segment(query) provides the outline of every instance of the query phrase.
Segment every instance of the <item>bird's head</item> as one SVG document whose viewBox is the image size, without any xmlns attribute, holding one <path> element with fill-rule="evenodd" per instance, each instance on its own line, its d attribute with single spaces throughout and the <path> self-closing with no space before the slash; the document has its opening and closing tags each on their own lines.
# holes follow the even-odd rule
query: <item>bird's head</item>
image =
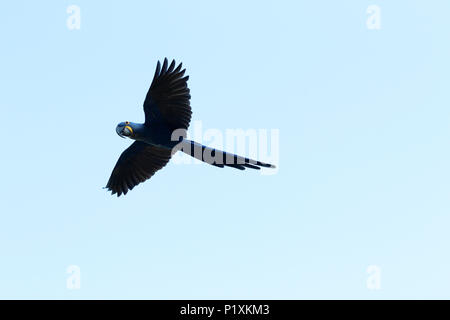
<svg viewBox="0 0 450 320">
<path fill-rule="evenodd" d="M 135 131 L 134 124 L 128 121 L 124 122 L 122 122 L 117 125 L 116 130 L 117 134 L 121 137 L 124 138 L 126 137 L 130 138 L 134 137 L 135 133 Z"/>
</svg>

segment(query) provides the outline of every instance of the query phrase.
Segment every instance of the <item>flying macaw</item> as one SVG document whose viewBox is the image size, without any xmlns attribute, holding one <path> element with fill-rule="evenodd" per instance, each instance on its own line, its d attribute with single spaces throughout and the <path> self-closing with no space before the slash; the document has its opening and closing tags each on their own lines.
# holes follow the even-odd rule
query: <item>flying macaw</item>
<svg viewBox="0 0 450 320">
<path fill-rule="evenodd" d="M 202 161 L 218 167 L 227 166 L 242 170 L 246 168 L 257 169 L 261 167 L 273 168 L 276 166 L 208 147 L 187 139 L 185 133 L 189 126 L 192 113 L 190 103 L 190 91 L 187 85 L 189 76 L 184 76 L 185 72 L 181 63 L 175 68 L 175 59 L 169 65 L 166 57 L 161 67 L 159 60 L 152 82 L 145 99 L 144 104 L 145 122 L 141 124 L 127 121 L 119 123 L 116 128 L 117 134 L 123 138 L 129 138 L 135 140 L 120 156 L 113 170 L 109 180 L 105 188 L 118 196 L 126 193 L 140 183 L 147 180 L 168 163 L 173 153 L 180 150 Z"/>
</svg>

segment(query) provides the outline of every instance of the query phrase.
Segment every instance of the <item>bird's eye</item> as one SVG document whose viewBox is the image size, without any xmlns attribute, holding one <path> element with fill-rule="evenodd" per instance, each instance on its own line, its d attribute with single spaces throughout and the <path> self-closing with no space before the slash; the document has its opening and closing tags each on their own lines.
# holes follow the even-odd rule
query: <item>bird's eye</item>
<svg viewBox="0 0 450 320">
<path fill-rule="evenodd" d="M 131 123 L 128 121 L 126 121 L 125 124 L 128 125 Z"/>
</svg>

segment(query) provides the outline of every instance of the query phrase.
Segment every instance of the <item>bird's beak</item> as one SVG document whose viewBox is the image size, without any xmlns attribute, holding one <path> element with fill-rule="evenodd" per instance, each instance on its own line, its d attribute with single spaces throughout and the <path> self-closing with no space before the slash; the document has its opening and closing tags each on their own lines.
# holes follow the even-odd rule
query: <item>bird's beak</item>
<svg viewBox="0 0 450 320">
<path fill-rule="evenodd" d="M 116 132 L 119 136 L 123 138 L 131 136 L 133 134 L 133 130 L 130 126 L 126 125 L 128 126 L 120 127 L 116 127 Z"/>
<path fill-rule="evenodd" d="M 116 132 L 121 138 L 125 138 L 122 134 L 123 128 L 122 128 L 118 126 L 116 128 Z"/>
<path fill-rule="evenodd" d="M 122 134 L 126 136 L 129 136 L 133 134 L 133 129 L 129 126 L 128 125 L 124 127 L 122 131 Z"/>
</svg>

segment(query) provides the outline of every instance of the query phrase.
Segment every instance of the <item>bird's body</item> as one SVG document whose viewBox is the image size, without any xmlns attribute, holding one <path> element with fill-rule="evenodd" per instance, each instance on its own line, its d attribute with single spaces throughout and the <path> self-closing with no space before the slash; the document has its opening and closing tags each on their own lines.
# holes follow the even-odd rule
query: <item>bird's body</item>
<svg viewBox="0 0 450 320">
<path fill-rule="evenodd" d="M 242 170 L 246 168 L 259 169 L 263 167 L 274 167 L 273 165 L 235 155 L 211 148 L 186 139 L 186 132 L 191 119 L 190 94 L 187 85 L 188 76 L 184 76 L 185 70 L 181 70 L 181 63 L 176 69 L 174 59 L 169 67 L 167 59 L 165 59 L 162 68 L 160 62 L 158 62 L 154 77 L 144 103 L 145 122 L 141 124 L 126 121 L 118 124 L 116 131 L 119 136 L 131 138 L 136 141 L 125 150 L 119 158 L 108 182 L 106 188 L 119 196 L 126 193 L 140 183 L 148 179 L 157 171 L 166 165 L 174 152 L 180 150 L 200 160 L 218 167 L 228 166 Z"/>
<path fill-rule="evenodd" d="M 133 128 L 134 135 L 133 140 L 144 142 L 151 145 L 164 148 L 172 149 L 179 141 L 171 141 L 172 131 L 165 124 L 161 123 L 155 123 L 150 126 L 146 126 L 145 124 L 133 123 L 129 123 L 130 127 Z"/>
</svg>

